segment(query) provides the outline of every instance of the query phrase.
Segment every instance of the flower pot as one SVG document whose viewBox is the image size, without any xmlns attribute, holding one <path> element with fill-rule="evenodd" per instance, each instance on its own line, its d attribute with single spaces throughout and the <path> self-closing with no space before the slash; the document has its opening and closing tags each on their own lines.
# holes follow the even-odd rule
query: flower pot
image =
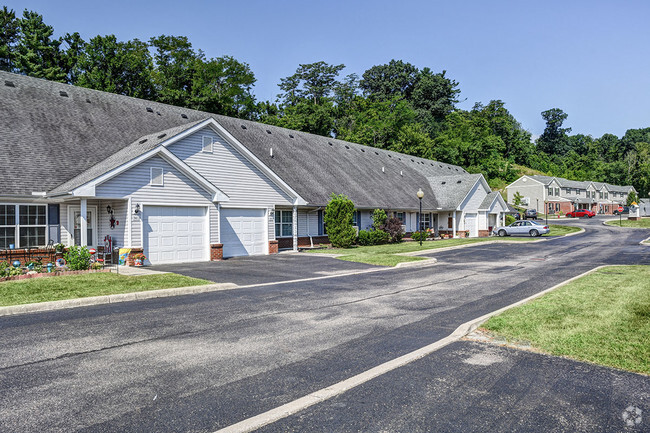
<svg viewBox="0 0 650 433">
<path fill-rule="evenodd" d="M 134 259 L 134 266 L 139 267 L 143 266 L 143 260 L 141 259 Z"/>
</svg>

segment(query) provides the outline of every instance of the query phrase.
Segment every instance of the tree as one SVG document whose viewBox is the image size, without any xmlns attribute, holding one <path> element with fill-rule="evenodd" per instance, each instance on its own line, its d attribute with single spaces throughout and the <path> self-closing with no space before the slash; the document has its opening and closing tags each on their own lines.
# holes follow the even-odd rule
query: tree
<svg viewBox="0 0 650 433">
<path fill-rule="evenodd" d="M 354 208 L 353 202 L 346 196 L 342 194 L 337 195 L 332 193 L 330 200 L 326 207 L 324 217 L 324 221 L 327 228 L 327 233 L 332 246 L 339 248 L 348 248 L 354 243 L 356 236 L 356 231 L 352 225 Z"/>
<path fill-rule="evenodd" d="M 300 64 L 295 73 L 291 76 L 281 79 L 279 86 L 284 93 L 278 95 L 285 105 L 294 105 L 303 100 L 307 100 L 314 104 L 318 105 L 330 100 L 338 86 L 337 78 L 340 71 L 346 67 L 342 64 L 336 65 L 330 65 L 323 61 L 310 64 Z"/>
<path fill-rule="evenodd" d="M 79 60 L 79 67 L 81 71 L 77 79 L 77 85 L 103 91 L 146 99 L 152 99 L 156 96 L 152 77 L 153 69 L 153 61 L 148 49 L 148 45 L 136 39 L 126 42 L 118 41 L 115 35 L 98 36 L 90 39 Z"/>
<path fill-rule="evenodd" d="M 523 196 L 517 191 L 516 191 L 513 196 L 513 204 L 516 206 L 520 206 L 522 202 L 523 198 Z"/>
<path fill-rule="evenodd" d="M 630 191 L 628 195 L 626 204 L 627 206 L 631 206 L 634 203 L 638 204 L 639 201 L 638 196 L 634 191 Z"/>
<path fill-rule="evenodd" d="M 564 155 L 570 150 L 568 138 L 568 133 L 571 132 L 571 128 L 562 128 L 562 124 L 567 119 L 568 115 L 558 108 L 554 108 L 540 113 L 546 122 L 546 127 L 544 131 L 537 141 L 537 145 L 538 149 L 549 154 Z"/>
<path fill-rule="evenodd" d="M 374 66 L 365 71 L 360 82 L 360 86 L 366 96 L 372 99 L 383 100 L 392 99 L 396 96 L 409 98 L 418 80 L 418 68 L 409 63 L 392 59 L 388 64 Z"/>
<path fill-rule="evenodd" d="M 452 112 L 457 102 L 457 96 L 460 92 L 457 82 L 449 79 L 445 76 L 446 71 L 439 73 L 435 73 L 428 68 L 424 68 L 419 73 L 411 94 L 408 98 L 412 103 L 414 108 L 423 119 L 426 119 L 429 115 L 434 122 L 442 122 L 447 115 Z"/>
<path fill-rule="evenodd" d="M 180 106 L 185 106 L 192 92 L 192 85 L 198 64 L 204 57 L 201 52 L 197 53 L 193 50 L 192 45 L 186 36 L 172 36 L 163 35 L 150 38 L 150 45 L 155 49 L 153 57 L 155 66 L 153 78 L 158 101 L 164 103 Z"/>
<path fill-rule="evenodd" d="M 25 10 L 19 22 L 20 28 L 20 35 L 16 46 L 14 60 L 15 69 L 24 74 L 53 81 L 66 82 L 66 74 L 62 66 L 60 47 L 61 41 L 51 38 L 54 32 L 53 27 L 45 24 L 41 15 L 31 11 Z"/>
<path fill-rule="evenodd" d="M 18 40 L 20 29 L 20 24 L 13 10 L 9 10 L 5 5 L 0 12 L 0 70 L 11 72 L 14 72 L 14 65 L 15 47 Z"/>
<path fill-rule="evenodd" d="M 189 106 L 195 109 L 220 114 L 237 117 L 251 118 L 256 109 L 255 99 L 252 93 L 252 88 L 256 80 L 248 64 L 240 62 L 229 55 L 206 61 L 197 61 L 192 81 Z"/>
</svg>

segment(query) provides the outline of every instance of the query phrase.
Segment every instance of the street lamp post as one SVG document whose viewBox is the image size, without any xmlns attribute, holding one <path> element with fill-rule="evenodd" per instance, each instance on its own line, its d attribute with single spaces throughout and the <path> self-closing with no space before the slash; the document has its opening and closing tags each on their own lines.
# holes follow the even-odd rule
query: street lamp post
<svg viewBox="0 0 650 433">
<path fill-rule="evenodd" d="M 420 237 L 419 235 L 420 241 L 420 246 L 422 246 L 422 224 L 423 226 L 422 217 L 422 199 L 424 195 L 424 193 L 420 187 L 417 192 L 417 196 L 419 200 L 419 225 Z"/>
</svg>

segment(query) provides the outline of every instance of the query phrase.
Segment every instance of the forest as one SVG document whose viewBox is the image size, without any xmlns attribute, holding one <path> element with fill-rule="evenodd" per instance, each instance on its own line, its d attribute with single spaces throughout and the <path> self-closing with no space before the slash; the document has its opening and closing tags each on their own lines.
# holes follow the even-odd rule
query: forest
<svg viewBox="0 0 650 433">
<path fill-rule="evenodd" d="M 597 138 L 581 134 L 571 135 L 571 129 L 565 125 L 568 115 L 559 108 L 550 108 L 540 114 L 546 123 L 545 131 L 535 141 L 508 110 L 502 99 L 476 103 L 471 110 L 459 109 L 460 88 L 458 83 L 443 70 L 439 72 L 398 60 L 371 67 L 361 74 L 345 74 L 345 65 L 320 62 L 298 65 L 294 74 L 279 80 L 277 100 L 257 101 L 253 92 L 256 77 L 249 65 L 230 56 L 208 58 L 184 36 L 158 35 L 146 40 L 119 41 L 114 35 L 97 35 L 86 42 L 76 31 L 56 38 L 54 30 L 38 12 L 25 10 L 20 14 L 5 7 L 0 12 L 0 70 L 22 74 L 70 84 L 199 110 L 257 121 L 459 165 L 474 173 L 483 173 L 493 189 L 500 189 L 523 174 L 540 174 L 634 186 L 643 198 L 650 189 L 650 127 L 628 130 L 621 138 L 609 133 Z"/>
</svg>

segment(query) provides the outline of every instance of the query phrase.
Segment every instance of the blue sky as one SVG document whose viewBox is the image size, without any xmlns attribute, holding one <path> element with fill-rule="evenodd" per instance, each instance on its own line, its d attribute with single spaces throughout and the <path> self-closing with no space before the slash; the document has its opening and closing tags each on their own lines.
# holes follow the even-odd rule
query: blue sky
<svg viewBox="0 0 650 433">
<path fill-rule="evenodd" d="M 476 102 L 500 98 L 523 126 L 534 134 L 541 134 L 545 125 L 540 112 L 557 106 L 569 115 L 565 124 L 574 132 L 598 137 L 607 132 L 622 136 L 628 128 L 650 127 L 650 26 L 646 25 L 650 12 L 649 1 L 454 1 L 307 1 L 281 0 L 215 1 L 167 0 L 147 1 L 85 1 L 5 0 L 2 4 L 20 13 L 26 8 L 42 14 L 58 35 L 78 31 L 85 40 L 98 34 L 115 34 L 120 40 L 143 39 L 162 34 L 184 35 L 209 57 L 230 55 L 250 65 L 257 78 L 254 92 L 259 100 L 274 100 L 280 78 L 291 75 L 299 64 L 323 60 L 332 64 L 346 64 L 343 74 L 356 73 L 360 75 L 371 66 L 398 59 L 437 71 L 447 70 L 447 76 L 459 82 L 462 101 L 458 107 L 468 109 Z"/>
</svg>

